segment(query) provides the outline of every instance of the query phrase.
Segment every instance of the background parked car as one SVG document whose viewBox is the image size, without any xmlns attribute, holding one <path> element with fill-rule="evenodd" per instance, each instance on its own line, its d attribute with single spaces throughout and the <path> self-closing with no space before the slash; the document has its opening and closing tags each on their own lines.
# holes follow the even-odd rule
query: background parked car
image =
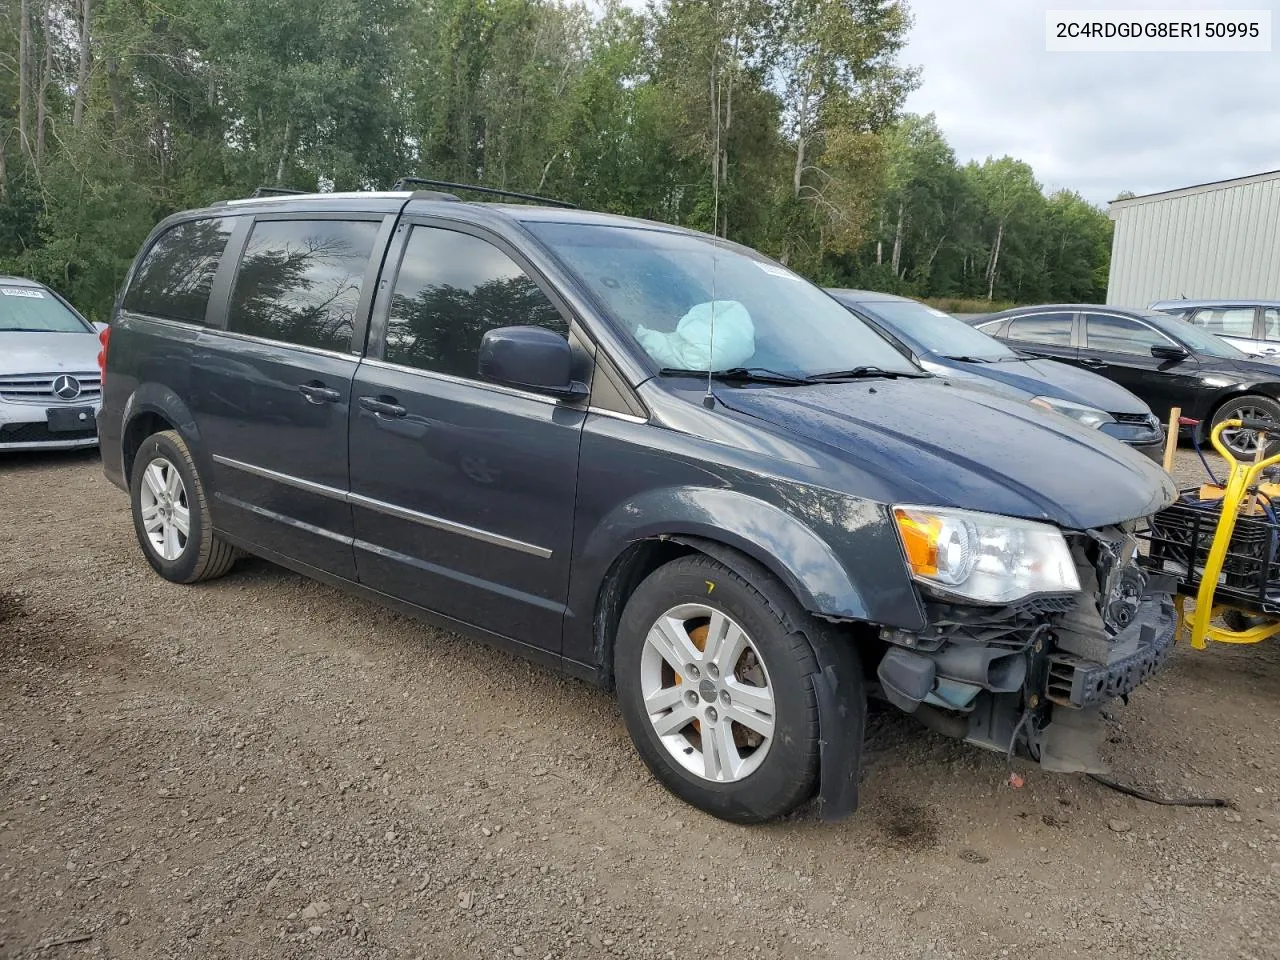
<svg viewBox="0 0 1280 960">
<path fill-rule="evenodd" d="M 1280 365 L 1252 358 L 1218 336 L 1162 312 L 1085 304 L 1058 304 L 1017 308 L 977 319 L 975 327 L 1030 355 L 1045 357 L 1085 367 L 1129 389 L 1146 402 L 1165 423 L 1173 406 L 1181 407 L 1184 415 L 1203 421 L 1202 432 L 1215 423 L 1234 417 L 1280 421 Z M 1258 438 L 1251 430 L 1225 431 L 1224 439 L 1237 456 L 1252 458 Z"/>
<path fill-rule="evenodd" d="M 1163 432 L 1159 421 L 1143 401 L 1125 388 L 1093 373 L 1047 359 L 1030 359 L 1018 354 L 995 339 L 948 314 L 908 298 L 870 291 L 834 289 L 827 291 L 862 319 L 906 346 L 929 372 L 976 382 L 1052 410 L 1123 441 L 1160 463 L 1162 458 Z"/>
<path fill-rule="evenodd" d="M 1227 340 L 1244 352 L 1257 355 L 1276 355 L 1280 360 L 1280 300 L 1222 299 L 1180 299 L 1154 301 L 1148 308 L 1176 316 Z"/>
<path fill-rule="evenodd" d="M 69 449 L 97 445 L 96 415 L 100 406 L 99 331 L 55 292 L 32 280 L 0 276 L 0 451 L 40 449 Z"/>
</svg>

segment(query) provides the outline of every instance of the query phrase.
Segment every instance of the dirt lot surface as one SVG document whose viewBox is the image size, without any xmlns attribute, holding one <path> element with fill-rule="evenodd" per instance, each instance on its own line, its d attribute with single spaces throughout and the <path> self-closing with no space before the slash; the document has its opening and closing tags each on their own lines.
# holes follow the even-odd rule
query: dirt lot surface
<svg viewBox="0 0 1280 960">
<path fill-rule="evenodd" d="M 1159 678 L 1112 711 L 1111 757 L 1117 777 L 1170 793 L 1229 796 L 1237 810 L 1152 806 L 1078 777 L 1052 776 L 1015 760 L 1026 786 L 1011 788 L 1007 760 L 936 736 L 888 712 L 873 713 L 861 811 L 850 821 L 826 826 L 807 814 L 760 829 L 726 825 L 683 805 L 659 788 L 635 756 L 610 696 L 255 560 L 242 562 L 228 578 L 195 588 L 170 585 L 151 573 L 134 542 L 125 497 L 103 478 L 95 454 L 6 458 L 0 474 L 0 957 L 570 957 L 1021 958 L 1032 957 L 1280 958 L 1280 643 L 1197 652 L 1182 648 Z"/>
</svg>

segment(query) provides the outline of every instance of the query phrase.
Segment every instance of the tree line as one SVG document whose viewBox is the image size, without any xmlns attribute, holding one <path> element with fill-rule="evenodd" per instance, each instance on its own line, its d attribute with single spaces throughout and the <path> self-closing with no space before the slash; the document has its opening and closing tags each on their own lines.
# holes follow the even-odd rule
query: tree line
<svg viewBox="0 0 1280 960">
<path fill-rule="evenodd" d="M 561 0 L 69 0 L 0 0 L 0 269 L 49 282 L 94 317 L 105 317 L 129 263 L 153 223 L 173 211 L 246 194 L 260 184 L 312 190 L 383 188 L 409 174 L 551 195 L 585 207 L 687 225 L 757 247 L 819 282 L 930 296 L 1013 301 L 1100 300 L 1104 295 L 1112 225 L 1104 213 L 1069 191 L 1046 196 L 1028 164 L 1007 157 L 960 165 L 932 116 L 903 114 L 903 102 L 920 81 L 920 71 L 901 62 L 911 16 L 901 0 L 655 0 L 641 11 L 612 0 L 590 4 Z"/>
</svg>

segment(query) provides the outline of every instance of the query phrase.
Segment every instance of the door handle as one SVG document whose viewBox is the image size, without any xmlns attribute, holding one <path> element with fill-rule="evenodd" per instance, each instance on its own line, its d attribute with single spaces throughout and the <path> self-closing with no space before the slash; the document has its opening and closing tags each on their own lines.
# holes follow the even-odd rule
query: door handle
<svg viewBox="0 0 1280 960">
<path fill-rule="evenodd" d="M 1104 361 L 1090 358 L 1085 358 L 1078 361 L 1084 366 L 1095 369 L 1105 368 L 1108 364 Z"/>
<path fill-rule="evenodd" d="M 363 408 L 372 412 L 376 415 L 387 418 L 397 418 L 404 417 L 407 413 L 406 408 L 396 403 L 393 398 L 385 397 L 362 396 L 357 400 Z"/>
<path fill-rule="evenodd" d="M 329 388 L 317 381 L 314 381 L 299 385 L 299 391 L 312 403 L 336 403 L 342 400 L 341 393 L 333 388 Z"/>
</svg>

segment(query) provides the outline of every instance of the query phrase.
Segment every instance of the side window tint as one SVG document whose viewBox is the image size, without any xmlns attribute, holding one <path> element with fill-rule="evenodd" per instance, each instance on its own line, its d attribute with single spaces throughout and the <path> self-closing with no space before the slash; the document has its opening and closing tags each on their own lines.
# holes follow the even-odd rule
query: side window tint
<svg viewBox="0 0 1280 960">
<path fill-rule="evenodd" d="M 1270 341 L 1280 341 L 1280 308 L 1266 308 L 1263 312 L 1263 329 L 1265 338 Z"/>
<path fill-rule="evenodd" d="M 258 221 L 254 226 L 238 270 L 229 311 L 228 330 L 308 347 L 348 352 L 363 281 L 379 226 L 375 221 L 303 220 Z"/>
<path fill-rule="evenodd" d="M 1086 314 L 1087 345 L 1089 349 L 1117 353 L 1150 356 L 1150 347 L 1157 345 L 1174 345 L 1171 340 L 1147 325 L 1131 319 L 1110 315 Z"/>
<path fill-rule="evenodd" d="M 204 324 L 211 287 L 233 223 L 233 217 L 190 221 L 175 225 L 157 238 L 136 271 L 122 302 L 125 310 L 191 323 Z"/>
<path fill-rule="evenodd" d="M 1221 336 L 1233 336 L 1247 338 L 1252 338 L 1253 332 L 1254 308 L 1250 307 L 1238 308 L 1201 308 L 1194 313 L 1191 322 L 1213 334 Z"/>
<path fill-rule="evenodd" d="M 1070 313 L 1047 313 L 1026 317 L 1015 318 L 1010 323 L 1006 338 L 1017 341 L 1069 347 L 1072 339 L 1072 318 Z"/>
<path fill-rule="evenodd" d="M 569 325 L 536 284 L 511 258 L 486 240 L 446 229 L 415 226 L 408 240 L 397 277 L 388 322 L 384 359 L 391 362 L 470 379 L 477 378 L 479 348 L 484 333 L 493 328 L 521 325 L 538 325 L 567 336 Z"/>
</svg>

